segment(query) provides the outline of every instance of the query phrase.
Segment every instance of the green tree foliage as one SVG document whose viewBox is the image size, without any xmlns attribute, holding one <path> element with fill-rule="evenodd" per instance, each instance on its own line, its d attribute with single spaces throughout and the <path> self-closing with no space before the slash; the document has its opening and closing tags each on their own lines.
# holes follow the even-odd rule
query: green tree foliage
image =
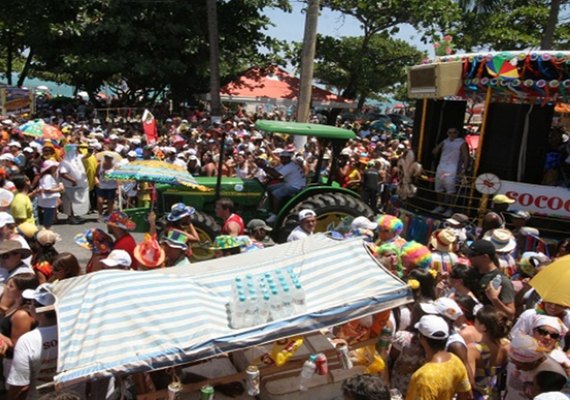
<svg viewBox="0 0 570 400">
<path fill-rule="evenodd" d="M 514 50 L 532 48 L 539 48 L 549 22 L 549 13 L 551 9 L 551 2 L 540 0 L 486 0 L 484 1 L 467 1 L 463 3 L 464 9 L 462 18 L 457 20 L 452 29 L 456 46 L 467 51 L 475 51 L 486 48 L 498 51 L 505 50 Z M 568 21 L 568 1 L 562 1 L 558 21 L 554 30 L 551 45 L 546 46 L 556 49 L 568 49 L 570 34 L 570 25 Z M 560 18 L 565 14 L 567 18 Z"/>
<path fill-rule="evenodd" d="M 375 1 L 353 0 L 323 0 L 323 6 L 356 18 L 360 22 L 363 32 L 363 36 L 356 53 L 363 54 L 368 54 L 372 39 L 379 34 L 387 35 L 396 33 L 399 29 L 399 25 L 406 23 L 410 24 L 423 33 L 422 40 L 426 41 L 431 37 L 438 35 L 442 32 L 446 32 L 460 16 L 460 8 L 454 0 L 383 0 Z M 348 98 L 356 98 L 361 87 L 359 74 L 351 74 L 342 95 Z M 391 57 L 381 58 L 379 59 L 391 59 Z"/>
<path fill-rule="evenodd" d="M 364 37 L 346 37 L 339 39 L 321 36 L 318 38 L 315 77 L 326 85 L 336 88 L 338 92 L 345 93 L 351 84 L 357 96 L 351 98 L 358 98 L 359 108 L 363 105 L 366 98 L 377 96 L 380 92 L 388 92 L 393 90 L 393 86 L 405 80 L 405 66 L 415 64 L 421 61 L 422 53 L 416 48 L 401 40 L 390 39 L 388 35 L 376 34 L 369 39 L 365 53 L 361 52 L 363 45 Z M 358 77 L 355 83 L 354 77 Z"/>
<path fill-rule="evenodd" d="M 124 0 L 34 0 L 51 6 L 57 3 L 63 17 L 53 18 L 50 12 L 36 15 L 24 15 L 21 25 L 26 26 L 42 22 L 41 32 L 37 46 L 31 41 L 32 33 L 21 28 L 22 41 L 19 49 L 30 48 L 34 50 L 30 74 L 48 76 L 88 91 L 93 96 L 104 83 L 110 84 L 121 99 L 130 104 L 152 102 L 159 94 L 169 91 L 175 100 L 187 99 L 191 94 L 207 92 L 209 68 L 206 7 L 206 1 L 188 1 L 162 0 L 146 1 Z M 281 43 L 264 34 L 271 21 L 261 13 L 265 7 L 277 7 L 290 11 L 288 0 L 227 0 L 218 2 L 219 34 L 222 84 L 253 64 L 262 66 L 281 61 L 277 57 Z M 0 27 L 7 23 L 4 16 L 11 13 L 4 10 L 0 15 Z"/>
</svg>

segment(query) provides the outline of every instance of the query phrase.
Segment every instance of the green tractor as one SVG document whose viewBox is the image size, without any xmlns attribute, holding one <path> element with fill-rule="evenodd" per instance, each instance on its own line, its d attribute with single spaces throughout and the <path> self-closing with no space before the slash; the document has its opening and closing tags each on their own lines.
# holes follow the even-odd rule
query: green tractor
<svg viewBox="0 0 570 400">
<path fill-rule="evenodd" d="M 312 136 L 318 139 L 321 148 L 332 148 L 331 165 L 326 178 L 321 176 L 324 152 L 318 157 L 316 169 L 317 173 L 305 187 L 286 202 L 280 210 L 274 223 L 273 237 L 276 242 L 284 242 L 291 231 L 298 225 L 298 212 L 305 208 L 314 210 L 317 215 L 317 224 L 316 231 L 327 231 L 333 229 L 346 229 L 353 218 L 362 215 L 373 219 L 374 211 L 360 199 L 359 194 L 351 190 L 340 187 L 334 180 L 338 166 L 339 155 L 348 140 L 356 137 L 353 131 L 324 125 L 303 123 L 261 120 L 256 123 L 256 129 L 270 133 Z M 183 187 L 164 185 L 157 186 L 157 196 L 155 208 L 159 217 L 168 213 L 172 205 L 179 202 L 192 206 L 197 210 L 191 219 L 203 242 L 211 242 L 220 232 L 220 221 L 216 220 L 214 209 L 216 199 L 223 197 L 231 198 L 234 203 L 237 213 L 243 217 L 246 222 L 254 218 L 266 219 L 270 214 L 263 207 L 266 196 L 265 186 L 256 179 L 217 177 L 195 177 L 198 183 L 214 190 L 207 192 L 203 192 Z M 137 230 L 142 232 L 148 229 L 146 218 L 149 212 L 149 208 L 135 208 L 125 210 L 137 223 Z M 197 244 L 193 249 L 193 257 L 196 261 L 211 258 L 213 254 L 203 246 Z"/>
</svg>

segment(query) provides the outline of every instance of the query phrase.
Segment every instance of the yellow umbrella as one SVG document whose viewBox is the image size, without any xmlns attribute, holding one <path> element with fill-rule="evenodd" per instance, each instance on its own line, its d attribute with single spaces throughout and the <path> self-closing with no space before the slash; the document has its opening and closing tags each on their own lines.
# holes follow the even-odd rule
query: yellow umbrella
<svg viewBox="0 0 570 400">
<path fill-rule="evenodd" d="M 570 307 L 570 254 L 556 260 L 551 264 L 547 266 L 531 279 L 529 283 L 538 293 L 544 301 L 553 303 L 567 307 Z"/>
</svg>

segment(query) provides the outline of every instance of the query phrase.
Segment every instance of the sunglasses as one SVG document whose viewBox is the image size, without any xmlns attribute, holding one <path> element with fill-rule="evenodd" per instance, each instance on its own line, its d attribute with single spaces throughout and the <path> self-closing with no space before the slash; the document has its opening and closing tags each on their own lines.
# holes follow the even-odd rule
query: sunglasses
<svg viewBox="0 0 570 400">
<path fill-rule="evenodd" d="M 5 253 L 7 254 L 0 255 L 0 259 L 7 259 L 16 254 L 17 253 Z"/>
<path fill-rule="evenodd" d="M 559 333 L 553 333 L 542 328 L 539 327 L 534 330 L 540 335 L 544 337 L 549 337 L 553 339 L 554 340 L 560 340 L 561 336 Z"/>
</svg>

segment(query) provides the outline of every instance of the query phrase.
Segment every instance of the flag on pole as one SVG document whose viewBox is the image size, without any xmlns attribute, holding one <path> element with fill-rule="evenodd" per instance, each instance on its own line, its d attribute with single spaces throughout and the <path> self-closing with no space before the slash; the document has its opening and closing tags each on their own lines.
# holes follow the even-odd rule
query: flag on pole
<svg viewBox="0 0 570 400">
<path fill-rule="evenodd" d="M 143 128 L 146 138 L 148 144 L 154 144 L 157 140 L 157 123 L 155 118 L 153 114 L 146 108 L 142 116 L 142 120 Z"/>
</svg>

